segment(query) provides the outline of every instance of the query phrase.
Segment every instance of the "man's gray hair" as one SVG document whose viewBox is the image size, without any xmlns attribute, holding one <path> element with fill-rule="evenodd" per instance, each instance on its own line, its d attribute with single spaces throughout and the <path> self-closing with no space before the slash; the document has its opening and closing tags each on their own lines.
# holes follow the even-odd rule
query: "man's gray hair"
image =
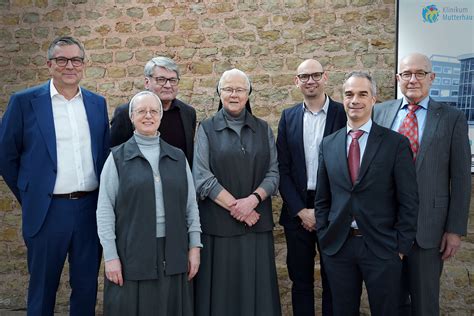
<svg viewBox="0 0 474 316">
<path fill-rule="evenodd" d="M 154 93 L 150 91 L 146 90 L 139 92 L 133 96 L 129 104 L 129 116 L 131 119 L 132 113 L 136 104 L 137 99 L 141 97 L 149 95 L 155 98 L 159 104 L 160 118 L 161 119 L 163 114 L 163 110 L 162 103 L 159 97 Z"/>
<path fill-rule="evenodd" d="M 239 75 L 246 79 L 247 90 L 250 91 L 250 89 L 251 85 L 250 80 L 246 73 L 238 69 L 234 68 L 233 69 L 225 71 L 222 75 L 218 83 L 218 92 L 220 96 L 221 92 L 222 84 L 226 77 L 230 76 L 231 75 Z"/>
<path fill-rule="evenodd" d="M 57 46 L 61 46 L 60 47 L 64 46 L 77 45 L 80 50 L 83 56 L 79 56 L 85 59 L 85 51 L 83 45 L 76 39 L 72 37 L 68 36 L 62 36 L 54 39 L 49 46 L 47 53 L 47 57 L 49 61 L 50 60 L 55 57 L 54 56 L 54 52 Z"/>
<path fill-rule="evenodd" d="M 157 57 L 155 57 L 148 61 L 145 66 L 144 69 L 144 75 L 147 77 L 152 77 L 155 67 L 160 67 L 170 71 L 174 71 L 176 74 L 178 79 L 180 78 L 180 74 L 178 65 L 171 59 L 167 57 L 161 56 Z"/>
<path fill-rule="evenodd" d="M 353 77 L 358 78 L 362 78 L 366 79 L 370 82 L 371 90 L 372 95 L 375 96 L 377 95 L 377 89 L 375 80 L 369 74 L 365 72 L 359 71 L 355 71 L 351 72 L 346 76 L 343 84 L 343 88 L 345 87 L 346 83 L 349 79 Z"/>
</svg>

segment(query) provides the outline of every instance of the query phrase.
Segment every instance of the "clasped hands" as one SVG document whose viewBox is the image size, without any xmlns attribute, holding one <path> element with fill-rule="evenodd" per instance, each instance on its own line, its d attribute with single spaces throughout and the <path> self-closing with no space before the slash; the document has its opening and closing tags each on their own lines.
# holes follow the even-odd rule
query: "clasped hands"
<svg viewBox="0 0 474 316">
<path fill-rule="evenodd" d="M 256 208 L 259 202 L 254 195 L 249 195 L 248 197 L 234 200 L 228 207 L 230 211 L 230 215 L 237 220 L 244 223 L 249 226 L 252 226 L 256 224 L 260 217 L 259 213 L 255 211 L 255 206 Z"/>
</svg>

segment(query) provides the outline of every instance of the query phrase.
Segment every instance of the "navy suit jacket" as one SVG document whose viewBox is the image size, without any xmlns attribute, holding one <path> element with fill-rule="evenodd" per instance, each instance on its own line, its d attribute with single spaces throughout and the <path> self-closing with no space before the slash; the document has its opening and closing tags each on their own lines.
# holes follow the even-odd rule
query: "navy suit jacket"
<svg viewBox="0 0 474 316">
<path fill-rule="evenodd" d="M 279 123 L 277 140 L 276 144 L 277 148 L 278 156 L 280 179 L 279 190 L 283 200 L 283 204 L 280 219 L 280 224 L 287 228 L 295 228 L 301 226 L 301 221 L 297 214 L 302 209 L 306 207 L 307 185 L 307 176 L 303 137 L 303 103 L 299 103 L 283 111 Z M 323 137 L 333 133 L 346 125 L 346 115 L 342 104 L 334 101 L 330 99 Z"/>
<path fill-rule="evenodd" d="M 48 83 L 18 92 L 11 97 L 0 126 L 0 173 L 22 207 L 23 231 L 24 236 L 32 237 L 39 231 L 46 217 L 51 201 L 56 178 L 57 166 L 57 158 L 55 130 L 50 93 L 50 81 Z M 104 98 L 87 90 L 82 88 L 83 100 L 90 130 L 92 153 L 95 172 L 98 180 L 109 150 L 109 139 L 108 116 L 106 102 Z"/>
<path fill-rule="evenodd" d="M 315 201 L 316 227 L 320 248 L 327 255 L 334 255 L 339 251 L 347 239 L 352 219 L 355 218 L 364 240 L 370 250 L 379 258 L 388 259 L 399 253 L 407 254 L 411 248 L 415 238 L 418 209 L 418 197 L 415 168 L 408 139 L 397 133 L 373 123 L 367 142 L 361 164 L 358 178 L 353 186 L 349 173 L 347 161 L 347 154 L 346 129 L 342 129 L 324 139 L 321 143 L 318 174 L 318 184 Z"/>
</svg>

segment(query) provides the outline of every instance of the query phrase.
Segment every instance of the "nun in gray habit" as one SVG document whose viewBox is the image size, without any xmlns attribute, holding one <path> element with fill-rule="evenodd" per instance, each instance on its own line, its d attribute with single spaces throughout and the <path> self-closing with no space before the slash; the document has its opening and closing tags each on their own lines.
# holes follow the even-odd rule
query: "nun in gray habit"
<svg viewBox="0 0 474 316">
<path fill-rule="evenodd" d="M 126 142 L 112 149 L 103 169 L 101 176 L 97 213 L 98 234 L 104 251 L 105 270 L 104 293 L 104 315 L 117 316 L 149 315 L 170 316 L 193 316 L 193 294 L 191 281 L 199 269 L 200 257 L 200 224 L 192 173 L 183 152 L 161 140 L 158 131 L 162 115 L 161 101 L 153 92 L 143 91 L 134 96 L 130 102 L 129 114 L 135 129 L 134 135 Z"/>
<path fill-rule="evenodd" d="M 275 263 L 271 196 L 277 192 L 279 179 L 276 150 L 273 133 L 266 122 L 252 115 L 248 100 L 251 89 L 250 81 L 245 73 L 236 68 L 223 73 L 218 85 L 221 104 L 217 113 L 200 124 L 195 145 L 195 159 L 193 163 L 193 174 L 197 192 L 203 234 L 202 235 L 203 249 L 201 253 L 201 266 L 195 281 L 195 311 L 198 316 L 220 315 L 233 316 L 266 316 L 281 315 L 281 311 Z"/>
</svg>

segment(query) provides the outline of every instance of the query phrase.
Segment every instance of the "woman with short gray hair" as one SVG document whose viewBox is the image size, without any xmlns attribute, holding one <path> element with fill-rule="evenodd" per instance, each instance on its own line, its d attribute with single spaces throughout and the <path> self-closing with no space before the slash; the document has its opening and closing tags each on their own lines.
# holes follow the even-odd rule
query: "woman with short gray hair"
<svg viewBox="0 0 474 316">
<path fill-rule="evenodd" d="M 200 223 L 192 175 L 184 153 L 160 139 L 158 131 L 163 111 L 159 97 L 151 91 L 144 91 L 135 95 L 130 102 L 130 118 L 135 128 L 134 135 L 126 142 L 112 149 L 102 171 L 97 212 L 98 233 L 104 252 L 105 269 L 104 300 L 104 315 L 152 315 L 189 316 L 193 315 L 193 294 L 191 281 L 199 269 L 200 259 Z"/>
</svg>

